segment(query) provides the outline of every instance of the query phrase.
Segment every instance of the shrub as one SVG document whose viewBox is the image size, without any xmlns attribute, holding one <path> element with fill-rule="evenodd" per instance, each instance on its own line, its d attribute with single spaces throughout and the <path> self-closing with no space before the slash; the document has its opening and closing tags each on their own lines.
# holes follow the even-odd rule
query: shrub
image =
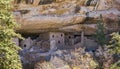
<svg viewBox="0 0 120 69">
<path fill-rule="evenodd" d="M 112 53 L 114 55 L 119 55 L 120 53 L 120 37 L 119 33 L 114 33 L 113 32 L 112 37 L 111 45 L 107 46 L 110 48 L 110 53 Z M 120 69 L 120 60 L 118 59 L 119 60 L 112 65 L 111 64 L 111 68 L 109 69 Z M 115 58 L 116 58 L 116 57 L 115 56 Z"/>
<path fill-rule="evenodd" d="M 16 26 L 16 24 L 13 18 L 12 14 L 11 10 L 12 12 L 11 0 L 0 0 L 0 69 L 20 69 L 22 68 L 20 59 L 18 55 L 18 50 L 19 50 L 21 49 L 17 46 L 15 44 L 13 41 L 13 37 L 15 37 L 19 36 L 19 35 L 15 33 L 14 29 Z"/>
</svg>

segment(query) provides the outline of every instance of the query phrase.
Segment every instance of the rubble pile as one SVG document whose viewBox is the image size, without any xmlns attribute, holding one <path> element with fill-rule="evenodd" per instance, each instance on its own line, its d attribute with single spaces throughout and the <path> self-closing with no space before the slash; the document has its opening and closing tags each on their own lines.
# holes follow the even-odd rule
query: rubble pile
<svg viewBox="0 0 120 69">
<path fill-rule="evenodd" d="M 66 49 L 61 49 L 51 50 L 53 51 L 49 50 L 49 52 L 41 52 L 40 49 L 36 48 L 35 47 L 34 45 L 31 49 L 27 50 L 22 50 L 20 53 L 20 55 L 24 68 L 27 67 L 27 68 L 30 67 L 29 69 L 33 67 L 33 68 L 38 69 L 71 69 L 75 68 L 82 69 L 80 68 L 85 69 L 94 69 L 98 67 L 100 63 L 100 66 L 103 68 L 109 69 L 110 66 L 113 61 L 112 55 L 110 54 L 109 53 L 107 48 L 105 47 L 103 50 L 100 46 L 96 51 L 93 52 L 93 51 L 86 52 L 85 50 L 85 46 L 84 48 L 80 47 L 74 48 L 76 47 L 72 48 Z M 42 54 L 46 54 L 47 55 L 42 55 Z M 35 49 L 32 49 L 33 48 Z"/>
<path fill-rule="evenodd" d="M 95 55 L 95 56 L 99 63 L 101 67 L 102 68 L 106 69 L 110 69 L 110 67 L 113 61 L 113 57 L 111 53 L 110 55 L 108 48 L 106 47 L 102 47 L 105 49 L 103 49 L 100 47 L 96 50 Z"/>
<path fill-rule="evenodd" d="M 48 64 L 50 65 L 50 69 L 72 69 L 76 67 L 79 69 L 83 68 L 81 69 L 88 69 L 86 68 L 90 69 L 89 68 L 93 69 L 97 67 L 97 63 L 95 62 L 93 58 L 89 53 L 85 52 L 83 48 L 79 48 L 79 49 L 74 50 L 76 49 L 66 50 L 58 50 L 51 54 L 51 58 L 49 62 L 44 62 L 45 65 Z M 36 69 L 41 69 L 42 66 L 43 68 L 42 63 L 38 62 L 35 66 Z"/>
</svg>

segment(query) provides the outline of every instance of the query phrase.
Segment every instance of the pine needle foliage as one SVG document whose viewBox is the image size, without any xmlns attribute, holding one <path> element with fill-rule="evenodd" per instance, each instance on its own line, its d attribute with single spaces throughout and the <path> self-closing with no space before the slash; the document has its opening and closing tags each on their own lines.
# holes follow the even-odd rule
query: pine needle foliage
<svg viewBox="0 0 120 69">
<path fill-rule="evenodd" d="M 112 36 L 112 40 L 110 41 L 111 45 L 108 45 L 109 49 L 110 49 L 110 53 L 114 54 L 115 55 L 120 55 L 120 34 L 118 33 L 112 33 L 111 36 Z M 111 64 L 111 68 L 109 69 L 120 69 L 120 60 L 119 60 L 112 65 Z"/>
<path fill-rule="evenodd" d="M 21 49 L 17 46 L 15 44 L 13 41 L 13 37 L 20 37 L 20 35 L 15 33 L 14 28 L 17 26 L 15 22 L 11 11 L 12 11 L 12 9 L 11 0 L 0 0 L 0 69 L 22 69 L 21 63 L 20 59 L 18 55 L 18 50 L 19 50 Z"/>
<path fill-rule="evenodd" d="M 106 44 L 105 29 L 105 28 L 102 18 L 102 17 L 101 15 L 99 20 L 98 20 L 96 33 L 95 34 L 95 38 L 98 43 L 102 46 L 105 44 Z"/>
</svg>

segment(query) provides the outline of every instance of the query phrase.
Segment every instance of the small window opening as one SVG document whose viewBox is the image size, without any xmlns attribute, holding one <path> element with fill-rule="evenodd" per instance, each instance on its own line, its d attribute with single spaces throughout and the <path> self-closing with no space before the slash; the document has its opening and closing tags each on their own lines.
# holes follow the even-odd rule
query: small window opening
<svg viewBox="0 0 120 69">
<path fill-rule="evenodd" d="M 63 35 L 64 34 L 61 34 L 61 38 Z"/>
<path fill-rule="evenodd" d="M 23 46 L 26 47 L 26 45 Z"/>
<path fill-rule="evenodd" d="M 60 41 L 57 42 L 60 44 Z"/>
<path fill-rule="evenodd" d="M 71 37 L 72 36 L 67 37 L 70 39 Z"/>
<path fill-rule="evenodd" d="M 51 36 L 54 38 L 54 35 Z"/>
</svg>

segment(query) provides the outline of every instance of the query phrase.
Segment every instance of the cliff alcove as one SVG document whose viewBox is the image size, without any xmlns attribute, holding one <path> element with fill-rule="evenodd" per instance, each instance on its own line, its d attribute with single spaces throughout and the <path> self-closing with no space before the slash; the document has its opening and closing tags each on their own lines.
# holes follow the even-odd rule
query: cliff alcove
<svg viewBox="0 0 120 69">
<path fill-rule="evenodd" d="M 50 63 L 53 65 L 48 65 L 53 69 L 69 69 L 69 65 L 74 68 L 74 63 L 79 68 L 88 69 L 95 69 L 93 68 L 87 68 L 87 66 L 90 67 L 89 63 L 87 63 L 88 60 L 88 62 L 92 61 L 94 56 L 92 55 L 97 55 L 97 58 L 98 57 L 102 55 L 105 56 L 101 58 L 110 57 L 109 59 L 111 60 L 111 55 L 106 55 L 104 54 L 108 54 L 105 48 L 104 53 L 100 53 L 104 51 L 99 47 L 99 45 L 93 36 L 96 32 L 97 28 L 97 24 L 100 19 L 101 14 L 102 16 L 103 23 L 105 26 L 105 35 L 109 34 L 109 33 L 118 31 L 119 33 L 120 27 L 120 1 L 118 0 L 15 0 L 13 3 L 14 7 L 13 11 L 14 17 L 18 25 L 19 23 L 21 27 L 14 29 L 18 32 L 24 37 L 25 37 L 25 40 L 18 40 L 16 38 L 16 44 L 20 45 L 23 50 L 20 53 L 21 60 L 23 61 L 23 64 L 28 64 L 32 62 L 36 62 L 33 64 L 37 64 L 35 66 L 36 69 L 40 69 L 40 67 Z M 57 61 L 58 60 L 62 63 L 60 64 Z M 65 68 L 61 68 L 60 65 L 64 67 Z M 81 61 L 81 64 L 77 61 Z M 43 61 L 49 61 L 48 63 Z M 84 68 L 84 63 L 86 64 Z M 105 63 L 108 64 L 109 67 L 109 63 Z M 58 68 L 57 68 L 57 64 L 58 64 Z M 106 67 L 106 69 L 110 69 L 108 68 Z M 30 58 L 30 59 L 27 58 L 31 57 Z M 108 59 L 105 60 L 108 61 Z M 69 64 L 72 63 L 73 63 L 73 64 Z"/>
</svg>

